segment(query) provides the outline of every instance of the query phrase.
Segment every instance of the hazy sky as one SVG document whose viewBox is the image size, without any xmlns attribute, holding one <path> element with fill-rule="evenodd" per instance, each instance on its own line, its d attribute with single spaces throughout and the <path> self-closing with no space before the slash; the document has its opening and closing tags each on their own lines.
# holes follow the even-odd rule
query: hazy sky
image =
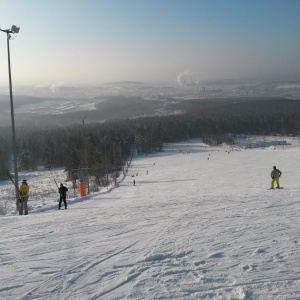
<svg viewBox="0 0 300 300">
<path fill-rule="evenodd" d="M 127 80 L 140 81 L 175 81 L 178 75 L 185 72 L 191 74 L 193 78 L 201 80 L 275 75 L 282 76 L 300 74 L 300 0 L 0 0 L 0 28 L 8 29 L 15 24 L 21 28 L 15 39 L 10 41 L 13 84 L 80 84 Z M 6 35 L 0 31 L 0 85 L 8 85 L 7 51 Z"/>
</svg>

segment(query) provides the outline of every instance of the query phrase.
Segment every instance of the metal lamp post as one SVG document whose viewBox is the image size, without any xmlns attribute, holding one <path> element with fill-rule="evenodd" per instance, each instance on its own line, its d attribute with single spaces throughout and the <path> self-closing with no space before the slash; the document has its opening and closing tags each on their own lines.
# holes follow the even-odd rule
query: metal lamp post
<svg viewBox="0 0 300 300">
<path fill-rule="evenodd" d="M 103 139 L 104 147 L 104 153 L 105 167 L 105 171 L 106 183 L 107 188 L 108 186 L 108 166 L 107 162 L 106 147 L 107 143 L 108 145 L 107 137 L 106 135 Z"/>
<path fill-rule="evenodd" d="M 87 181 L 87 193 L 90 194 L 89 176 L 88 170 L 87 155 L 86 140 L 85 125 L 85 121 L 86 117 L 85 116 L 82 120 L 83 126 L 83 134 L 84 150 L 84 163 L 85 177 Z"/>
<path fill-rule="evenodd" d="M 18 202 L 19 195 L 19 191 L 18 184 L 19 186 L 18 179 L 18 172 L 17 157 L 16 144 L 15 129 L 14 114 L 13 99 L 12 88 L 11 71 L 10 56 L 10 52 L 9 41 L 11 37 L 11 34 L 14 34 L 19 32 L 20 28 L 14 25 L 13 25 L 11 29 L 9 30 L 4 30 L 0 28 L 0 31 L 6 32 L 7 36 L 7 41 L 8 61 L 9 82 L 10 98 L 11 113 L 12 131 L 13 146 L 14 164 L 14 170 L 15 180 L 14 184 L 15 184 L 16 198 L 17 204 Z"/>
</svg>

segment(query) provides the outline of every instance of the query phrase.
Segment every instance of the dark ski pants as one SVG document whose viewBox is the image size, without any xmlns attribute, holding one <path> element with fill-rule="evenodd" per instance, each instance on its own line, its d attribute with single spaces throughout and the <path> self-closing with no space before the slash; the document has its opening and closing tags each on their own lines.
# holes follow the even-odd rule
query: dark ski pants
<svg viewBox="0 0 300 300">
<path fill-rule="evenodd" d="M 22 197 L 20 198 L 19 207 L 19 215 L 23 215 L 23 211 L 24 211 L 24 214 L 27 215 L 28 215 L 28 204 L 27 206 L 28 201 L 28 197 Z"/>
<path fill-rule="evenodd" d="M 59 204 L 59 208 L 57 209 L 61 209 L 62 200 L 64 202 L 65 208 L 66 210 L 67 206 L 66 197 L 60 197 Z"/>
</svg>

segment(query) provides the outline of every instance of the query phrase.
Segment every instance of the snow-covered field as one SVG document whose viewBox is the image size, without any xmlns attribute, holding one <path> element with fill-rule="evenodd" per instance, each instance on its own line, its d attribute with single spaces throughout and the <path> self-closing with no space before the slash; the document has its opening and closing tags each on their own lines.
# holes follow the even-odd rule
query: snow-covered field
<svg viewBox="0 0 300 300">
<path fill-rule="evenodd" d="M 165 152 L 157 154 L 135 157 L 126 177 L 115 188 L 86 197 L 80 201 L 76 198 L 70 200 L 68 210 L 56 211 L 57 203 L 43 201 L 39 206 L 30 201 L 31 209 L 28 216 L 20 216 L 10 213 L 0 218 L 1 237 L 0 252 L 0 299 L 202 299 L 300 299 L 300 172 L 300 140 L 291 140 L 290 146 L 248 149 L 230 148 L 226 146 L 210 148 L 197 140 L 165 145 Z M 268 190 L 270 183 L 270 174 L 274 164 L 284 173 L 281 178 L 282 190 Z M 41 178 L 32 178 L 28 175 L 29 185 L 34 186 Z"/>
<path fill-rule="evenodd" d="M 62 183 L 68 186 L 68 183 L 65 183 L 66 178 L 66 174 L 64 174 L 63 170 L 54 170 L 50 171 L 47 169 L 41 169 L 34 172 L 23 172 L 19 173 L 19 182 L 21 185 L 22 180 L 25 179 L 27 180 L 30 187 L 30 195 L 29 210 L 36 210 L 45 207 L 49 208 L 50 205 L 56 204 L 59 197 L 58 191 L 54 178 L 58 184 Z M 0 210 L 1 214 L 15 214 L 15 188 L 10 180 L 0 182 Z"/>
<path fill-rule="evenodd" d="M 20 172 L 19 175 L 19 186 L 23 180 L 26 179 L 30 188 L 29 211 L 40 212 L 59 207 L 58 206 L 59 195 L 58 190 L 58 186 L 62 183 L 68 188 L 67 197 L 67 201 L 70 203 L 81 202 L 86 199 L 90 198 L 91 195 L 94 196 L 94 192 L 92 190 L 92 183 L 90 186 L 91 194 L 83 198 L 79 198 L 79 192 L 77 186 L 75 189 L 71 181 L 66 181 L 67 177 L 67 173 L 62 169 L 53 169 L 49 171 L 49 169 L 41 167 L 38 171 Z M 17 214 L 15 200 L 15 187 L 9 179 L 4 181 L 0 182 L 0 215 L 13 215 Z M 98 194 L 106 193 L 115 187 L 112 180 L 109 176 L 109 185 L 106 187 L 97 187 L 100 191 Z M 119 180 L 124 179 L 121 176 Z"/>
</svg>

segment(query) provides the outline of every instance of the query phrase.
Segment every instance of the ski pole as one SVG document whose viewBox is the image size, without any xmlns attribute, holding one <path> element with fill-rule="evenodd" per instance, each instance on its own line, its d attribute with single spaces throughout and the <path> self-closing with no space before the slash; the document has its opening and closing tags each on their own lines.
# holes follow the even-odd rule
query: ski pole
<svg viewBox="0 0 300 300">
<path fill-rule="evenodd" d="M 0 162 L 1 167 L 3 168 L 8 176 L 15 187 L 18 188 L 16 185 L 16 184 L 10 174 L 7 168 Z"/>
<path fill-rule="evenodd" d="M 6 172 L 7 174 L 14 186 L 18 188 L 15 183 L 9 172 L 6 170 Z"/>
<path fill-rule="evenodd" d="M 6 168 L 6 172 L 11 181 L 15 187 L 19 190 L 19 189 L 16 185 L 10 174 L 8 170 Z M 19 199 L 16 200 L 16 210 L 18 211 L 19 210 L 19 206 L 20 196 Z"/>
<path fill-rule="evenodd" d="M 57 183 L 52 173 L 50 167 L 49 170 L 54 181 L 57 187 L 58 188 L 59 188 Z"/>
</svg>

